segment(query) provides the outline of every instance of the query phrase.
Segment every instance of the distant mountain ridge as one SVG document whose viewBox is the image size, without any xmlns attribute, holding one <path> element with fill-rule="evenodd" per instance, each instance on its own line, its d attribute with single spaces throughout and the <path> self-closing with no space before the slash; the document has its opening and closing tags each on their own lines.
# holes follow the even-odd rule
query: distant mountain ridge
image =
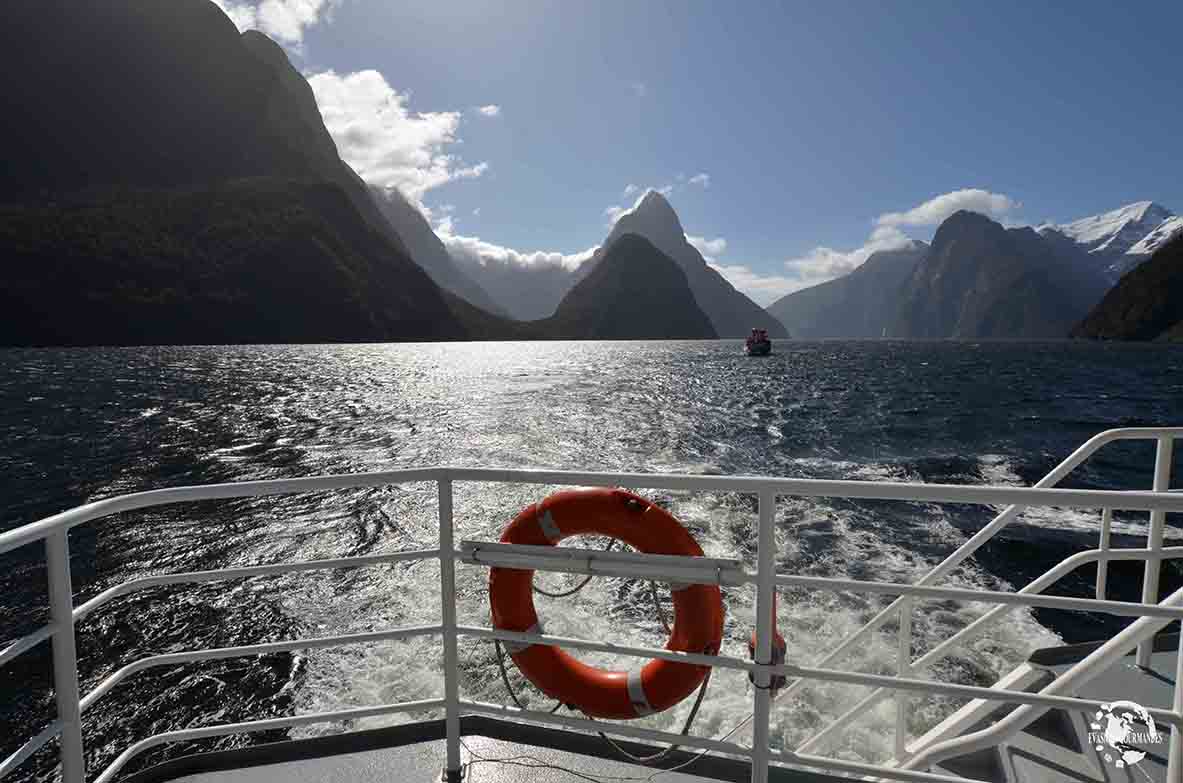
<svg viewBox="0 0 1183 783">
<path fill-rule="evenodd" d="M 1008 229 L 981 214 L 960 210 L 944 221 L 934 236 L 932 245 L 904 285 L 896 319 L 888 331 L 890 337 L 913 339 L 998 339 L 1061 338 L 1103 295 L 1107 284 L 1099 273 L 1080 269 L 1075 254 L 1043 239 L 1031 228 Z"/>
<path fill-rule="evenodd" d="M 1146 261 L 1153 252 L 1183 232 L 1183 219 L 1155 202 L 1145 201 L 1066 224 L 1008 229 L 982 215 L 963 211 L 950 216 L 939 226 L 930 248 L 921 251 L 915 243 L 904 251 L 905 259 L 877 253 L 846 276 L 787 295 L 767 308 L 798 336 L 810 338 L 869 338 L 881 335 L 896 339 L 1012 339 L 1064 337 L 1095 306 L 1123 273 Z"/>
<path fill-rule="evenodd" d="M 1083 218 L 1063 225 L 1045 224 L 1036 229 L 1043 236 L 1059 235 L 1071 241 L 1087 256 L 1086 263 L 1103 273 L 1111 283 L 1116 283 L 1125 273 L 1147 259 L 1175 235 L 1183 231 L 1183 218 L 1153 201 L 1140 201 L 1102 214 Z"/>
<path fill-rule="evenodd" d="M 864 263 L 846 275 L 784 296 L 766 308 L 798 339 L 825 339 L 829 338 L 870 339 L 883 337 L 894 322 L 902 293 L 901 289 L 930 247 L 925 243 L 913 240 L 907 247 L 873 253 Z"/>
</svg>

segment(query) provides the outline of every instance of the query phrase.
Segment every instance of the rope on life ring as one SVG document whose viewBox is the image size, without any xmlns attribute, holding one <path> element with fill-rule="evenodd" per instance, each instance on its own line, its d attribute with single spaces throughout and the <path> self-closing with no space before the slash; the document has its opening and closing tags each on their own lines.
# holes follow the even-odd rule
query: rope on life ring
<svg viewBox="0 0 1183 783">
<path fill-rule="evenodd" d="M 504 644 L 521 673 L 547 695 L 594 718 L 630 719 L 666 710 L 689 696 L 709 675 L 710 667 L 658 659 L 651 660 L 638 670 L 624 672 L 607 671 L 585 664 L 559 648 L 540 644 Z M 599 488 L 558 492 L 520 512 L 502 534 L 501 543 L 551 546 L 574 535 L 599 535 L 617 539 L 644 553 L 702 557 L 703 552 L 693 537 L 672 515 L 638 495 L 619 489 Z M 665 649 L 710 654 L 717 652 L 722 641 L 723 607 L 719 588 L 714 585 L 671 585 L 675 617 Z M 543 633 L 533 601 L 533 570 L 493 567 L 490 572 L 489 585 L 493 627 L 502 630 Z"/>
</svg>

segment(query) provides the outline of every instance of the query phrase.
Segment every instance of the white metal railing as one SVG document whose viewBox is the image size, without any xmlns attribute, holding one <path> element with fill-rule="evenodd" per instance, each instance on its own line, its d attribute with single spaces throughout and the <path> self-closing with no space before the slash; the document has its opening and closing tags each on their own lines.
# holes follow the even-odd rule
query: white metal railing
<svg viewBox="0 0 1183 783">
<path fill-rule="evenodd" d="M 1066 684 L 1037 693 L 943 683 L 914 677 L 915 673 L 1016 606 L 1039 606 L 1140 617 L 1104 648 L 1109 657 L 1138 644 L 1140 656 L 1157 630 L 1183 617 L 1183 590 L 1158 604 L 1158 573 L 1163 559 L 1183 557 L 1183 547 L 1163 548 L 1164 514 L 1183 512 L 1183 494 L 1168 491 L 1172 441 L 1183 436 L 1183 428 L 1133 428 L 1106 431 L 1091 439 L 1032 488 L 751 477 L 699 476 L 439 467 L 308 478 L 245 482 L 155 490 L 97 501 L 0 534 L 0 553 L 44 540 L 49 579 L 50 623 L 0 649 L 0 665 L 52 638 L 57 719 L 0 763 L 0 778 L 14 770 L 50 740 L 59 738 L 63 782 L 80 783 L 86 779 L 81 729 L 82 714 L 121 680 L 151 666 L 287 650 L 441 635 L 443 644 L 444 695 L 440 698 L 180 730 L 152 736 L 129 747 L 98 775 L 96 783 L 109 783 L 136 754 L 161 743 L 378 715 L 443 708 L 446 719 L 446 772 L 461 770 L 459 717 L 463 712 L 489 714 L 731 754 L 750 759 L 753 783 L 765 783 L 770 762 L 905 781 L 956 781 L 964 778 L 919 770 L 943 749 L 930 747 L 907 761 L 904 734 L 895 740 L 897 766 L 865 764 L 812 754 L 809 747 L 774 752 L 769 746 L 772 676 L 794 678 L 776 697 L 781 699 L 809 680 L 849 683 L 898 694 L 897 720 L 906 724 L 907 694 L 938 694 L 1020 704 L 1002 728 L 1013 734 L 1048 708 L 1095 710 L 1101 702 L 1062 695 L 1064 690 L 1094 675 L 1103 661 L 1092 655 L 1075 669 Z M 367 487 L 414 481 L 435 482 L 439 500 L 439 548 L 391 554 L 151 576 L 113 587 L 74 608 L 67 535 L 70 528 L 115 513 L 173 503 Z M 441 624 L 153 656 L 132 662 L 104 679 L 85 698 L 79 694 L 74 624 L 114 597 L 150 586 L 219 580 L 319 569 L 350 568 L 431 557 L 440 559 Z M 547 571 L 641 576 L 658 581 L 756 586 L 756 659 L 686 653 L 456 624 L 456 560 L 484 565 L 511 564 Z M 598 485 L 749 493 L 758 496 L 758 530 L 755 572 L 746 571 L 738 562 L 667 556 L 603 557 L 603 553 L 541 547 L 534 553 L 505 545 L 467 542 L 455 548 L 452 488 L 456 481 L 568 485 Z M 537 643 L 748 671 L 754 681 L 751 746 L 731 739 L 748 721 L 717 739 L 517 709 L 460 698 L 456 639 L 460 636 Z M 776 574 L 773 518 L 779 496 L 821 497 L 1011 505 L 915 585 Z M 1029 505 L 1103 509 L 1101 547 L 1070 557 L 1016 594 L 934 586 Z M 900 595 L 892 604 L 813 666 L 771 664 L 773 597 L 777 585 Z M 1064 476 L 1107 443 L 1135 438 L 1158 441 L 1154 485 L 1150 492 L 1052 489 Z M 910 613 L 918 600 L 974 600 L 999 605 L 916 661 L 910 661 Z M 900 617 L 899 664 L 896 676 L 874 675 L 833 669 L 831 664 L 895 615 Z M 1104 564 L 1113 559 L 1146 560 L 1142 604 L 1104 600 Z M 1150 532 L 1146 549 L 1111 549 L 1108 536 L 1113 509 L 1150 512 Z M 1071 598 L 1040 595 L 1046 586 L 1085 562 L 1098 562 L 1097 598 Z M 1183 779 L 1183 689 L 1176 687 L 1172 710 L 1149 709 L 1155 720 L 1171 727 L 1168 780 Z M 978 741 L 1006 739 L 996 730 Z"/>
</svg>

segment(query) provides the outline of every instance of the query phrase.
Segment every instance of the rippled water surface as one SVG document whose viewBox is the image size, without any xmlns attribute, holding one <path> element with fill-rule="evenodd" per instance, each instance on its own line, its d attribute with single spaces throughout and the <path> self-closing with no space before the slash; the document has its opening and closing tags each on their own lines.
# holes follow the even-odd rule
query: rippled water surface
<svg viewBox="0 0 1183 783">
<path fill-rule="evenodd" d="M 441 464 L 737 474 L 1017 485 L 1033 483 L 1093 433 L 1114 426 L 1183 424 L 1183 348 L 1103 344 L 781 343 L 772 358 L 748 359 L 730 342 L 669 342 L 217 347 L 0 351 L 0 529 L 10 528 L 87 501 L 164 486 Z M 435 547 L 438 509 L 433 485 L 412 483 L 375 489 L 184 505 L 124 514 L 78 528 L 71 534 L 76 603 L 138 575 Z M 132 659 L 156 653 L 439 622 L 438 566 L 425 562 L 143 590 L 116 600 L 79 624 L 79 652 L 84 691 Z M 161 667 L 134 675 L 86 713 L 87 754 L 93 774 L 138 737 L 172 728 L 436 696 L 442 688 L 438 639 L 426 639 Z M 778 567 L 794 573 L 915 581 L 994 515 L 996 508 L 785 498 L 777 514 Z M 1098 514 L 1049 508 L 1032 512 L 953 575 L 949 585 L 1019 587 L 1069 552 L 1094 543 Z M 570 600 L 537 599 L 550 632 L 634 643 L 665 644 L 645 583 L 602 578 Z M 959 682 L 988 683 L 1039 646 L 1098 637 L 1114 628 L 1113 619 L 1023 612 L 928 673 Z M 873 615 L 885 598 L 783 590 L 777 618 L 793 660 L 810 663 Z M 709 555 L 754 559 L 755 500 L 743 494 L 648 492 L 690 527 Z M 49 649 L 44 645 L 0 671 L 0 757 L 9 753 L 53 716 Z M 0 562 L 0 638 L 18 637 L 45 622 L 44 568 L 39 547 L 25 547 Z M 512 515 L 549 488 L 465 484 L 456 493 L 457 537 L 495 539 Z M 864 695 L 858 688 L 815 684 L 777 706 L 773 742 L 790 749 Z M 1151 446 L 1112 446 L 1070 477 L 1069 486 L 1148 488 L 1154 459 Z M 718 672 L 696 725 L 698 734 L 722 735 L 750 712 L 751 692 L 743 674 Z M 888 753 L 894 709 L 887 701 L 854 724 L 830 750 L 846 758 L 878 759 Z M 983 613 L 982 606 L 932 601 L 919 610 L 913 648 L 917 656 Z M 492 646 L 462 639 L 463 693 L 482 700 L 505 700 Z M 728 590 L 725 652 L 743 655 L 753 619 L 751 590 Z M 459 569 L 459 621 L 485 625 L 489 614 L 484 570 Z M 896 643 L 890 626 L 843 665 L 865 671 L 894 672 Z M 951 708 L 951 702 L 918 700 L 909 730 L 923 732 Z M 341 729 L 329 726 L 206 742 L 219 747 Z M 27 780 L 53 777 L 53 753 L 44 752 L 24 767 Z M 644 720 L 652 726 L 680 728 L 688 704 Z M 1120 515 L 1118 533 L 1143 533 L 1144 515 Z M 1064 584 L 1066 592 L 1086 593 L 1091 576 L 1085 571 Z M 551 706 L 513 672 L 513 683 L 537 706 Z M 147 753 L 140 764 L 186 750 L 174 747 Z M 355 729 L 424 715 L 351 723 Z M 1119 594 L 1137 579 L 1110 579 Z"/>
</svg>

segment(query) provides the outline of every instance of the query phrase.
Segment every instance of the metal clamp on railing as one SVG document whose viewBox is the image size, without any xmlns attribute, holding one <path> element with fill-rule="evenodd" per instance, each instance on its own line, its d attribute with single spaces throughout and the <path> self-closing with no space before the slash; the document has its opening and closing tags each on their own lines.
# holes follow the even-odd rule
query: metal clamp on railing
<svg viewBox="0 0 1183 783">
<path fill-rule="evenodd" d="M 675 584 L 704 584 L 724 586 L 738 586 L 753 581 L 754 577 L 746 572 L 740 560 L 597 550 L 571 547 L 538 546 L 463 540 L 458 554 L 461 562 L 471 565 L 492 566 L 600 576 L 613 576 L 644 579 Z"/>
</svg>

